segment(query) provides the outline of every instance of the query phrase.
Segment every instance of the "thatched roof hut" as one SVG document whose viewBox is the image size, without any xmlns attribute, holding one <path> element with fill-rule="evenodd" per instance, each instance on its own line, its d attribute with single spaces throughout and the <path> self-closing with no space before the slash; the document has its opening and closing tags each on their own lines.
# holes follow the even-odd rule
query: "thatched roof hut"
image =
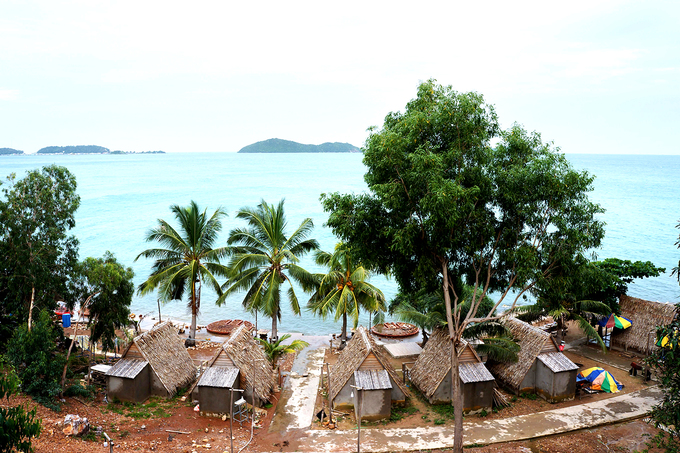
<svg viewBox="0 0 680 453">
<path fill-rule="evenodd" d="M 339 394 L 354 375 L 354 371 L 377 370 L 385 370 L 389 376 L 392 386 L 396 386 L 405 397 L 409 392 L 388 360 L 371 335 L 363 326 L 359 326 L 356 332 L 352 338 L 347 344 L 338 357 L 338 361 L 335 366 L 331 369 L 330 384 L 331 400 L 335 400 Z"/>
<path fill-rule="evenodd" d="M 432 335 L 410 372 L 411 381 L 418 387 L 432 404 L 450 401 L 452 388 L 451 379 L 451 343 L 447 331 L 438 328 Z M 482 362 L 480 358 L 468 342 L 464 341 L 458 346 L 459 374 L 463 390 L 464 410 L 468 411 L 491 407 L 495 382 L 494 378 Z"/>
<path fill-rule="evenodd" d="M 575 392 L 575 382 L 578 366 L 569 360 L 560 350 L 556 342 L 550 334 L 529 324 L 512 317 L 507 317 L 502 319 L 503 324 L 510 330 L 513 337 L 520 347 L 519 360 L 515 363 L 486 363 L 489 369 L 499 383 L 516 393 L 528 391 L 534 391 L 549 401 L 558 401 L 568 399 L 573 399 Z"/>
<path fill-rule="evenodd" d="M 246 389 L 246 393 L 250 394 L 251 388 L 256 398 L 262 403 L 268 402 L 276 383 L 276 378 L 269 361 L 258 343 L 253 337 L 249 328 L 245 325 L 241 325 L 235 330 L 210 362 L 209 367 L 217 367 L 238 368 L 240 375 L 240 388 Z"/>
<path fill-rule="evenodd" d="M 149 394 L 169 397 L 173 395 L 180 389 L 188 385 L 196 379 L 196 368 L 177 332 L 170 322 L 165 322 L 134 338 L 123 354 L 121 359 L 107 372 L 110 396 L 115 396 L 125 400 L 130 400 L 132 394 L 136 395 L 132 400 L 136 401 L 140 398 L 145 399 Z M 133 391 L 125 387 L 138 387 Z M 148 373 L 148 377 L 142 376 Z M 145 389 L 140 387 L 149 387 Z"/>
<path fill-rule="evenodd" d="M 621 311 L 621 315 L 632 321 L 632 326 L 620 332 L 616 332 L 612 337 L 612 345 L 627 349 L 634 349 L 644 354 L 651 354 L 655 348 L 656 339 L 655 334 L 657 327 L 666 325 L 673 321 L 676 315 L 675 305 L 668 303 L 655 302 L 632 297 L 626 295 L 622 295 L 619 300 Z"/>
</svg>

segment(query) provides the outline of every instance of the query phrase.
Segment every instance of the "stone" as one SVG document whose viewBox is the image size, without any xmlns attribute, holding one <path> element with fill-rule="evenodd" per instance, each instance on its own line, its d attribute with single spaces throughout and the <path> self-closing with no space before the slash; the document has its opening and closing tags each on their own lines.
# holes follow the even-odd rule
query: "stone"
<svg viewBox="0 0 680 453">
<path fill-rule="evenodd" d="M 62 431 L 66 436 L 79 436 L 86 435 L 89 431 L 89 423 L 87 418 L 81 417 L 77 415 L 72 414 L 68 414 L 65 418 L 63 423 L 64 427 Z"/>
</svg>

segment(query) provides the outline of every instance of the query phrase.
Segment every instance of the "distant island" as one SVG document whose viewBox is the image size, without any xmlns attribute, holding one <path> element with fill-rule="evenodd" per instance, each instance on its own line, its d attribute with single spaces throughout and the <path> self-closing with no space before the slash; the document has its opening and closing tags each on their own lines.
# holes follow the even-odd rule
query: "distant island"
<svg viewBox="0 0 680 453">
<path fill-rule="evenodd" d="M 36 154 L 117 154 L 164 154 L 164 151 L 145 151 L 141 152 L 131 151 L 119 151 L 121 150 L 111 151 L 105 147 L 94 145 L 78 145 L 76 146 L 51 146 L 40 149 Z"/>
<path fill-rule="evenodd" d="M 24 154 L 24 152 L 22 151 L 10 148 L 0 148 L 0 155 L 13 155 Z"/>
<path fill-rule="evenodd" d="M 361 152 L 360 149 L 348 143 L 329 142 L 318 145 L 311 145 L 298 143 L 296 142 L 274 138 L 247 145 L 237 152 L 240 153 L 334 153 Z"/>
</svg>

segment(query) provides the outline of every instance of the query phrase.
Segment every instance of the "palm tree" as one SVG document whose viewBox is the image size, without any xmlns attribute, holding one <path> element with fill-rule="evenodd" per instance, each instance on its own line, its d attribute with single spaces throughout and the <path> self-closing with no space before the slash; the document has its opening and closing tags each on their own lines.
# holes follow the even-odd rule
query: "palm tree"
<svg viewBox="0 0 680 453">
<path fill-rule="evenodd" d="M 196 326 L 196 318 L 200 308 L 201 294 L 203 282 L 217 292 L 218 296 L 223 294 L 216 277 L 228 277 L 228 268 L 220 263 L 220 258 L 226 256 L 227 248 L 213 248 L 221 227 L 221 218 L 227 214 L 219 207 L 209 218 L 205 210 L 201 211 L 193 200 L 187 208 L 174 205 L 170 208 L 179 224 L 179 230 L 174 229 L 167 221 L 158 218 L 158 226 L 148 233 L 146 240 L 159 242 L 162 248 L 148 249 L 138 255 L 135 261 L 141 257 L 155 259 L 150 277 L 138 287 L 138 294 L 144 295 L 158 289 L 159 297 L 162 302 L 182 299 L 185 293 L 189 293 L 188 306 L 191 310 L 192 316 L 190 338 L 195 340 Z"/>
<path fill-rule="evenodd" d="M 320 315 L 324 319 L 333 312 L 336 321 L 342 318 L 342 326 L 341 341 L 345 344 L 347 335 L 347 324 L 348 314 L 352 317 L 354 329 L 358 325 L 360 309 L 372 312 L 381 312 L 386 310 L 385 297 L 383 293 L 373 285 L 367 282 L 370 273 L 359 263 L 354 263 L 351 252 L 345 244 L 338 243 L 333 254 L 323 251 L 318 251 L 315 255 L 315 260 L 317 264 L 324 266 L 329 270 L 326 274 L 317 274 L 318 284 L 317 289 L 308 302 L 308 309 L 316 315 Z"/>
<path fill-rule="evenodd" d="M 290 334 L 284 334 L 281 338 L 271 342 L 258 338 L 258 340 L 263 347 L 265 354 L 268 358 L 272 366 L 278 370 L 279 385 L 281 385 L 281 370 L 278 364 L 279 359 L 286 354 L 299 352 L 310 344 L 308 342 L 301 340 L 295 340 L 288 344 L 282 344 L 282 342 L 290 337 Z"/>
<path fill-rule="evenodd" d="M 285 231 L 287 225 L 284 210 L 284 199 L 277 206 L 271 205 L 262 200 L 255 209 L 247 207 L 239 209 L 236 217 L 247 221 L 247 227 L 234 229 L 230 232 L 228 240 L 229 252 L 232 256 L 229 266 L 232 274 L 230 279 L 225 283 L 223 296 L 218 300 L 218 304 L 223 303 L 227 296 L 235 292 L 242 291 L 246 292 L 243 302 L 244 307 L 249 310 L 261 312 L 272 319 L 271 339 L 276 342 L 278 336 L 277 323 L 281 318 L 281 286 L 285 283 L 290 284 L 287 292 L 291 307 L 295 314 L 300 315 L 300 306 L 292 282 L 299 284 L 304 291 L 312 291 L 314 287 L 314 279 L 312 275 L 297 264 L 302 256 L 318 248 L 318 241 L 307 238 L 313 228 L 313 221 L 307 217 L 288 238 Z"/>
</svg>

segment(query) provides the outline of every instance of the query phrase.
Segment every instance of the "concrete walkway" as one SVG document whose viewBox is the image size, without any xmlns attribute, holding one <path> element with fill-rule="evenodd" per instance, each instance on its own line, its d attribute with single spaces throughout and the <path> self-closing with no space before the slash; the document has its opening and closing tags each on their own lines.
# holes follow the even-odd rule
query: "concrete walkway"
<svg viewBox="0 0 680 453">
<path fill-rule="evenodd" d="M 464 423 L 465 434 L 464 445 L 481 444 L 490 444 L 523 440 L 557 434 L 640 418 L 647 414 L 651 408 L 662 400 L 662 393 L 658 387 L 651 387 L 639 391 L 595 402 L 521 416 L 484 422 Z M 409 429 L 362 429 L 361 451 L 385 452 L 450 448 L 453 443 L 453 426 L 441 426 Z M 356 451 L 357 437 L 357 430 L 344 431 L 309 430 L 297 446 L 300 451 L 337 452 Z"/>
</svg>

